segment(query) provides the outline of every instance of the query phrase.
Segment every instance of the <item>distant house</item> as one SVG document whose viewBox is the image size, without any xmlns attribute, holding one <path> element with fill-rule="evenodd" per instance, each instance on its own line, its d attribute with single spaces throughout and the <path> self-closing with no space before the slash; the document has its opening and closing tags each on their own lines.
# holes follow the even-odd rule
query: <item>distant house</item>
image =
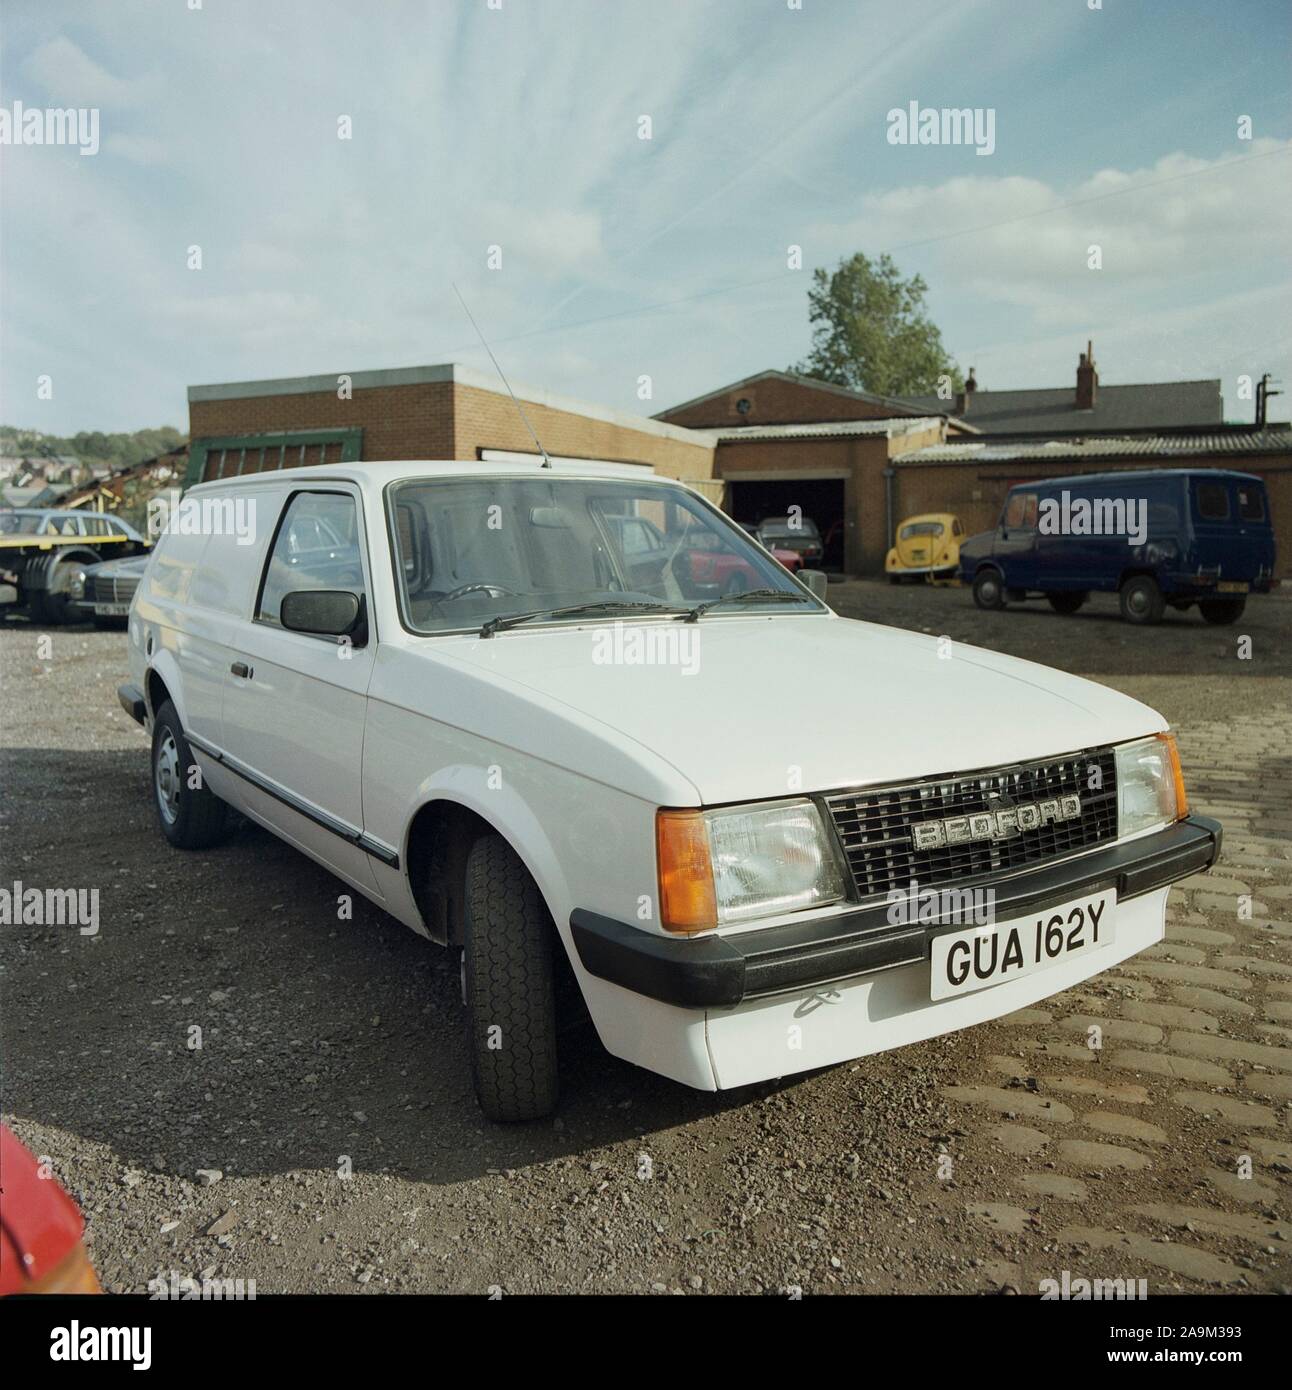
<svg viewBox="0 0 1292 1390">
<path fill-rule="evenodd" d="M 1223 425 L 1223 401 L 1220 379 L 1100 386 L 1092 341 L 1080 355 L 1074 386 L 1012 390 L 983 390 L 978 387 L 972 367 L 964 391 L 949 401 L 935 395 L 903 397 L 903 404 L 921 413 L 950 412 L 986 436 L 1053 438 L 1068 434 L 1129 436 L 1137 433 L 1156 434 L 1164 430 L 1211 427 Z"/>
</svg>

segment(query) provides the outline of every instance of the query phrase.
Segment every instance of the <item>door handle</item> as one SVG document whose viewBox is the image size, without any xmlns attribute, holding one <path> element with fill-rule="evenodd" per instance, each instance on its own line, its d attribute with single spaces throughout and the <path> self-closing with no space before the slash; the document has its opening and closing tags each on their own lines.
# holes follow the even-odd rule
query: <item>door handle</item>
<svg viewBox="0 0 1292 1390">
<path fill-rule="evenodd" d="M 253 669 L 244 662 L 238 661 L 232 664 L 230 668 L 233 675 L 242 678 L 250 679 L 253 675 Z"/>
</svg>

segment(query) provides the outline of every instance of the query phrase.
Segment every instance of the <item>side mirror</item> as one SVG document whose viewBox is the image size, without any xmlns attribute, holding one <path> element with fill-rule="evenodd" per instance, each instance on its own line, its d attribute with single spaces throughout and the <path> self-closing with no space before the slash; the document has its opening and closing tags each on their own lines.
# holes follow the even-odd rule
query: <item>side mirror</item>
<svg viewBox="0 0 1292 1390">
<path fill-rule="evenodd" d="M 828 579 L 826 573 L 817 569 L 804 569 L 799 572 L 798 578 L 812 593 L 818 599 L 825 601 L 828 588 Z"/>
<path fill-rule="evenodd" d="M 296 590 L 285 595 L 280 605 L 280 622 L 284 628 L 308 634 L 333 637 L 354 636 L 363 625 L 364 604 L 360 596 L 350 591 L 312 590 Z"/>
</svg>

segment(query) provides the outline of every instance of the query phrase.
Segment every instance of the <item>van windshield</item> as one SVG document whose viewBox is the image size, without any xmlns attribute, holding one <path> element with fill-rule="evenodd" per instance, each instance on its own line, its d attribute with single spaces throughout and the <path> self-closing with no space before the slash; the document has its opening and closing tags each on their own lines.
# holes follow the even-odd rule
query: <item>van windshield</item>
<svg viewBox="0 0 1292 1390">
<path fill-rule="evenodd" d="M 825 610 L 793 580 L 782 566 L 732 522 L 681 487 L 648 480 L 492 477 L 411 480 L 392 485 L 387 495 L 397 581 L 405 623 L 415 631 L 430 633 L 479 628 L 490 619 L 586 604 L 606 604 L 592 620 L 613 621 L 652 603 L 684 610 L 711 599 L 751 593 L 749 601 L 715 610 L 715 615 Z M 773 590 L 766 599 L 752 597 L 754 591 Z M 535 622 L 564 620 L 556 613 Z"/>
</svg>

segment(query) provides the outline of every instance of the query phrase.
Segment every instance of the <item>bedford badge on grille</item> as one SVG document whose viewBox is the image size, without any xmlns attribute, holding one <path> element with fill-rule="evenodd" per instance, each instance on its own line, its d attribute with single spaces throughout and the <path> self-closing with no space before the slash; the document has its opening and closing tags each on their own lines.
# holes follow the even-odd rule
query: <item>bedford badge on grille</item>
<svg viewBox="0 0 1292 1390">
<path fill-rule="evenodd" d="M 911 826 L 914 849 L 921 851 L 968 843 L 1009 839 L 1046 825 L 1081 818 L 1081 798 L 1074 793 L 1021 805 L 1011 805 L 1002 797 L 991 797 L 989 810 L 917 823 Z"/>
</svg>

